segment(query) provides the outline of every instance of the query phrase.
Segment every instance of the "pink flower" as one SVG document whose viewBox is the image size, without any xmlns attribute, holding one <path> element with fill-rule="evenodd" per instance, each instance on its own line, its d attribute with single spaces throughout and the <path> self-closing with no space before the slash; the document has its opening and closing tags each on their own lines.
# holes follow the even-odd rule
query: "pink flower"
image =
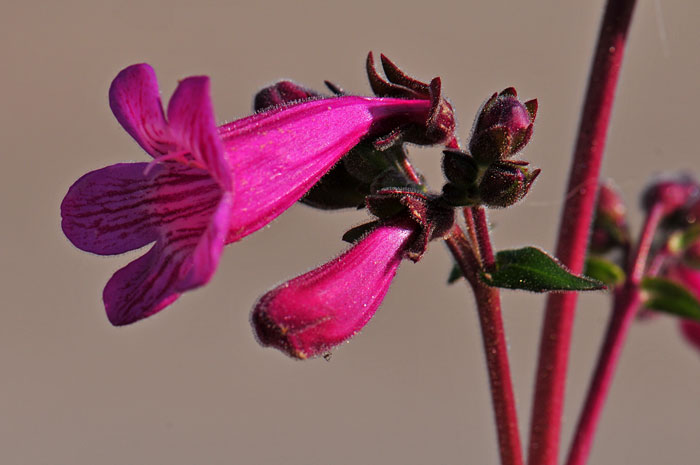
<svg viewBox="0 0 700 465">
<path fill-rule="evenodd" d="M 303 359 L 320 355 L 352 337 L 366 325 L 380 305 L 394 277 L 400 263 L 406 255 L 418 226 L 414 221 L 384 223 L 372 231 L 343 254 L 320 267 L 286 282 L 262 296 L 252 312 L 252 323 L 261 345 L 275 347 L 293 357 Z"/>
<path fill-rule="evenodd" d="M 425 124 L 431 109 L 431 100 L 344 96 L 312 100 L 273 109 L 217 127 L 210 99 L 209 77 L 191 77 L 181 81 L 171 99 L 166 114 L 162 107 L 155 73 L 148 64 L 132 65 L 120 72 L 111 85 L 109 99 L 113 113 L 124 128 L 154 160 L 149 163 L 116 164 L 88 173 L 71 186 L 61 206 L 63 232 L 80 249 L 102 255 L 118 254 L 156 242 L 148 252 L 115 273 L 104 288 L 103 298 L 109 319 L 115 325 L 128 324 L 156 313 L 177 299 L 181 293 L 207 283 L 215 272 L 224 244 L 234 242 L 266 225 L 304 195 L 337 161 L 363 138 L 381 136 L 405 125 Z"/>
<path fill-rule="evenodd" d="M 667 271 L 666 275 L 670 278 L 680 283 L 693 294 L 696 298 L 700 300 L 700 270 L 690 267 L 679 262 Z M 688 319 L 680 319 L 679 324 L 680 330 L 687 342 L 693 345 L 696 349 L 700 349 L 700 322 Z"/>
</svg>

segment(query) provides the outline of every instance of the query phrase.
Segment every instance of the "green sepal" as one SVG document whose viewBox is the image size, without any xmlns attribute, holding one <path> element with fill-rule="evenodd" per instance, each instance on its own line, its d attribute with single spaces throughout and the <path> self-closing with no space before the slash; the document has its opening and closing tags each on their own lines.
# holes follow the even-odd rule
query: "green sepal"
<svg viewBox="0 0 700 465">
<path fill-rule="evenodd" d="M 670 314 L 681 317 L 700 321 L 700 303 L 688 289 L 681 285 L 673 281 L 664 278 L 652 277 L 645 277 L 642 281 L 641 286 L 643 293 L 643 300 L 644 306 L 650 309 Z"/>
<path fill-rule="evenodd" d="M 624 282 L 626 275 L 623 269 L 616 264 L 606 259 L 596 256 L 589 256 L 587 259 L 585 264 L 584 275 L 604 283 L 610 288 L 614 287 Z"/>
<path fill-rule="evenodd" d="M 520 249 L 506 250 L 496 253 L 496 263 L 494 268 L 488 272 L 482 272 L 481 276 L 484 282 L 490 286 L 495 287 L 526 290 L 534 292 L 569 291 L 599 290 L 605 288 L 605 284 L 597 280 L 583 276 L 577 276 L 571 273 L 563 264 L 540 249 L 533 247 L 525 247 Z"/>
<path fill-rule="evenodd" d="M 352 228 L 346 232 L 342 235 L 342 240 L 351 244 L 353 244 L 363 237 L 372 230 L 377 227 L 380 222 L 379 220 L 375 220 Z"/>
</svg>

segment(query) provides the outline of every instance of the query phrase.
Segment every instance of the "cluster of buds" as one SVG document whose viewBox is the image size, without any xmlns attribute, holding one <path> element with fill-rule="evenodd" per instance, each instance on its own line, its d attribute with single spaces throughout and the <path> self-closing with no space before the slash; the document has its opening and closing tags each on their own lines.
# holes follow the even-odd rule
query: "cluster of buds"
<svg viewBox="0 0 700 465">
<path fill-rule="evenodd" d="M 594 220 L 592 229 L 590 249 L 592 253 L 599 254 L 603 254 L 611 251 L 615 249 L 620 248 L 627 252 L 630 246 L 630 236 L 626 216 L 626 207 L 617 189 L 610 183 L 600 185 L 598 196 Z"/>
<path fill-rule="evenodd" d="M 697 223 L 700 212 L 700 184 L 689 176 L 684 174 L 659 176 L 647 186 L 641 197 L 641 206 L 647 216 L 647 221 L 662 226 L 649 232 L 653 239 L 647 266 L 644 271 L 646 277 L 672 281 L 668 285 L 681 286 L 676 289 L 669 287 L 664 299 L 672 295 L 679 299 L 700 300 L 700 227 Z M 592 254 L 602 254 L 621 247 L 624 251 L 623 260 L 632 247 L 625 217 L 625 209 L 617 191 L 605 185 L 600 188 L 592 239 L 591 250 Z M 700 350 L 700 323 L 689 314 L 670 312 L 684 316 L 678 320 L 679 329 L 685 340 L 696 348 Z M 641 311 L 639 317 L 646 320 L 655 315 L 657 310 L 668 311 L 675 306 L 671 303 L 669 307 L 650 307 Z M 643 235 L 638 241 L 645 240 Z"/>
<path fill-rule="evenodd" d="M 532 135 L 537 109 L 537 100 L 531 100 L 523 103 L 517 97 L 515 88 L 507 88 L 501 92 L 493 94 L 484 104 L 477 114 L 469 144 L 469 151 L 447 150 L 443 159 L 443 170 L 449 182 L 443 188 L 443 195 L 449 203 L 457 206 L 482 204 L 491 207 L 507 207 L 521 200 L 529 191 L 540 170 L 530 170 L 527 162 L 513 159 L 528 143 Z"/>
</svg>

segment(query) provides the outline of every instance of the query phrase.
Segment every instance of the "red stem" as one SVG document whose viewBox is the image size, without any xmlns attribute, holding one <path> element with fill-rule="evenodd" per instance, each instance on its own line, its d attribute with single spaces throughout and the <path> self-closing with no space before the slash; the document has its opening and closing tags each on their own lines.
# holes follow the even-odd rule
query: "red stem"
<svg viewBox="0 0 700 465">
<path fill-rule="evenodd" d="M 490 387 L 498 437 L 501 465 L 523 465 L 523 459 L 518 427 L 517 414 L 511 378 L 505 337 L 501 313 L 500 295 L 498 289 L 486 286 L 478 275 L 480 268 L 479 263 L 465 236 L 459 227 L 455 226 L 452 233 L 446 240 L 448 246 L 465 277 L 473 289 L 478 311 L 490 383 Z M 480 242 L 488 239 L 488 235 L 485 239 L 480 237 Z"/>
<path fill-rule="evenodd" d="M 473 247 L 472 248 L 478 262 L 481 263 L 481 257 L 480 253 L 478 249 L 478 239 L 476 233 L 476 224 L 474 218 L 473 212 L 471 207 L 463 207 L 463 214 L 465 221 L 466 227 L 467 237 L 470 243 Z"/>
<path fill-rule="evenodd" d="M 628 331 L 641 302 L 640 284 L 644 271 L 653 237 L 662 215 L 662 206 L 658 205 L 649 212 L 643 228 L 635 255 L 628 267 L 629 275 L 623 286 L 615 292 L 614 304 L 603 345 L 600 352 L 596 367 L 580 417 L 569 454 L 567 465 L 581 465 L 585 464 L 589 456 L 598 423 L 606 400 Z"/>
<path fill-rule="evenodd" d="M 495 260 L 489 234 L 488 222 L 485 209 L 483 206 L 480 206 L 472 208 L 476 229 L 476 235 L 478 240 L 479 250 L 483 261 L 483 265 L 486 270 L 491 270 L 495 264 Z"/>
<path fill-rule="evenodd" d="M 582 273 L 597 189 L 598 179 L 615 91 L 623 56 L 624 48 L 635 0 L 608 0 L 598 39 L 580 124 L 578 138 L 570 171 L 567 197 L 562 213 L 556 255 L 574 274 Z M 529 454 L 529 465 L 553 465 L 557 462 L 569 349 L 577 297 L 575 292 L 551 294 L 548 298 L 541 337 L 538 367 L 531 423 Z"/>
</svg>

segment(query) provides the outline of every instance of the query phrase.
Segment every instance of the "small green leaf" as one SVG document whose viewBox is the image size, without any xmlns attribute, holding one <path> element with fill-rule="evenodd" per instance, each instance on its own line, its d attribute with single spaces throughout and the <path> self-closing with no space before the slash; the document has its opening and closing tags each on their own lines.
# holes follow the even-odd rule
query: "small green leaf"
<svg viewBox="0 0 700 465">
<path fill-rule="evenodd" d="M 459 280 L 463 277 L 463 274 L 461 270 L 457 264 L 454 264 L 450 272 L 447 282 L 448 284 L 452 284 Z"/>
<path fill-rule="evenodd" d="M 683 286 L 670 280 L 662 278 L 657 278 L 647 277 L 642 280 L 641 286 L 644 292 L 643 297 L 644 305 L 650 309 L 700 321 L 700 304 L 693 294 Z"/>
<path fill-rule="evenodd" d="M 519 289 L 537 292 L 594 290 L 604 289 L 605 285 L 601 282 L 587 277 L 577 276 L 568 271 L 561 263 L 540 249 L 533 247 L 526 247 L 519 249 L 499 251 L 496 255 L 496 267 L 491 273 L 482 273 L 482 278 L 489 286 L 513 289 Z"/>
<path fill-rule="evenodd" d="M 622 268 L 610 261 L 596 256 L 589 256 L 586 261 L 584 275 L 602 282 L 606 284 L 609 287 L 614 287 L 624 282 L 626 275 Z"/>
</svg>

